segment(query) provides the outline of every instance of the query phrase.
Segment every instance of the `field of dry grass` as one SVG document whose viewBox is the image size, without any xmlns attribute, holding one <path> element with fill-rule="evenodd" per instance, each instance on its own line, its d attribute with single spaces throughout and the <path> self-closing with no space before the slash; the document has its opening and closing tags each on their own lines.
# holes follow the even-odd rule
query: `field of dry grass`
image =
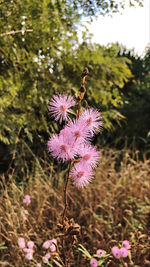
<svg viewBox="0 0 150 267">
<path fill-rule="evenodd" d="M 80 231 L 76 238 L 75 235 L 72 251 L 70 249 L 70 266 L 75 267 L 79 267 L 90 266 L 89 261 L 78 249 L 78 243 L 82 244 L 89 252 L 92 256 L 98 249 L 103 249 L 110 255 L 102 266 L 116 267 L 123 266 L 145 267 L 150 266 L 150 166 L 150 162 L 144 155 L 142 161 L 138 159 L 138 152 L 131 156 L 129 151 L 117 152 L 106 148 L 102 152 L 101 160 L 95 174 L 95 177 L 91 184 L 85 189 L 79 189 L 69 183 L 68 194 L 68 200 L 69 206 L 67 212 L 67 216 L 69 219 L 73 218 L 75 223 L 80 224 Z M 14 266 L 19 267 L 36 266 L 34 262 L 32 263 L 25 259 L 25 255 L 19 248 L 17 243 L 18 237 L 23 237 L 27 240 L 31 240 L 35 242 L 35 258 L 39 263 L 44 253 L 42 246 L 43 241 L 57 237 L 59 254 L 63 259 L 62 250 L 62 244 L 60 234 L 60 224 L 62 221 L 62 215 L 64 207 L 63 192 L 65 170 L 58 174 L 53 171 L 52 165 L 49 165 L 49 174 L 37 164 L 36 169 L 36 173 L 29 173 L 28 184 L 23 176 L 20 184 L 15 183 L 15 173 L 9 176 L 6 183 L 4 175 L 2 176 L 1 185 L 0 208 L 0 258 L 1 266 Z M 111 253 L 111 248 L 127 238 L 131 245 L 131 256 L 126 258 L 122 261 L 114 258 Z M 31 196 L 31 203 L 27 206 L 23 205 L 23 197 L 27 194 Z M 28 210 L 27 220 L 23 221 L 22 212 L 23 206 Z M 52 186 L 57 178 L 57 187 Z M 42 266 L 47 266 L 49 265 L 43 263 Z M 56 266 L 54 263 L 50 266 Z"/>
</svg>

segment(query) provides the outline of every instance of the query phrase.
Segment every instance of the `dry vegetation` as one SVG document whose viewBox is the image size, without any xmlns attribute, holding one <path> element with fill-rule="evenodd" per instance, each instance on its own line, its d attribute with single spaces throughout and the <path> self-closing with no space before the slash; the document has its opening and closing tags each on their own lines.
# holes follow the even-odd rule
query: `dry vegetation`
<svg viewBox="0 0 150 267">
<path fill-rule="evenodd" d="M 68 198 L 69 202 L 68 213 L 68 218 L 74 218 L 74 221 L 82 227 L 78 237 L 78 241 L 73 247 L 73 251 L 70 255 L 71 259 L 71 266 L 78 267 L 89 266 L 89 262 L 77 249 L 77 245 L 80 243 L 86 247 L 91 254 L 94 254 L 98 248 L 104 249 L 111 254 L 111 248 L 116 245 L 121 241 L 126 239 L 130 241 L 131 247 L 131 258 L 126 258 L 123 263 L 116 259 L 110 256 L 104 266 L 114 267 L 123 266 L 145 267 L 150 265 L 150 258 L 149 254 L 150 248 L 150 238 L 149 234 L 150 226 L 150 161 L 143 156 L 142 162 L 138 158 L 138 153 L 135 153 L 134 157 L 130 155 L 129 151 L 116 152 L 105 149 L 102 153 L 100 164 L 96 172 L 95 178 L 92 183 L 87 188 L 80 190 L 69 183 Z M 24 255 L 18 247 L 17 242 L 18 237 L 23 236 L 28 240 L 31 239 L 36 243 L 36 256 L 38 260 L 44 255 L 40 245 L 46 240 L 57 237 L 60 248 L 61 254 L 61 239 L 56 236 L 60 234 L 58 224 L 62 222 L 63 202 L 63 188 L 64 184 L 63 180 L 64 172 L 56 173 L 52 170 L 52 165 L 49 166 L 49 176 L 38 164 L 36 167 L 36 174 L 31 172 L 28 184 L 24 176 L 22 181 L 19 185 L 15 183 L 15 174 L 11 175 L 6 183 L 4 175 L 1 181 L 0 212 L 0 224 L 1 230 L 0 239 L 0 243 L 5 242 L 6 249 L 0 249 L 1 258 L 1 262 L 7 262 L 6 265 L 1 263 L 1 266 L 14 266 L 18 267 L 25 266 L 34 266 L 25 260 Z M 31 204 L 28 205 L 27 209 L 29 213 L 27 221 L 23 221 L 21 214 L 22 200 L 25 194 L 31 195 Z M 59 178 L 57 186 L 52 186 L 57 176 Z"/>
</svg>

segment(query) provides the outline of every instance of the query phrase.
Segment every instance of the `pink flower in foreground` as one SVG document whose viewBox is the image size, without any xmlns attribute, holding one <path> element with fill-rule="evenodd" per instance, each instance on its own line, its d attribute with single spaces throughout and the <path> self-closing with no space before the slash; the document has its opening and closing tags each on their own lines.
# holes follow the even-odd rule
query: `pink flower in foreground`
<svg viewBox="0 0 150 267">
<path fill-rule="evenodd" d="M 76 140 L 80 141 L 81 143 L 85 143 L 85 141 L 89 141 L 91 137 L 91 136 L 88 126 L 87 128 L 87 124 L 86 121 L 82 119 L 77 119 L 79 120 L 70 121 L 68 125 L 67 126 L 67 127 L 72 134 L 72 138 L 74 138 Z"/>
<path fill-rule="evenodd" d="M 42 246 L 44 249 L 48 249 L 50 247 L 51 243 L 51 242 L 52 241 L 48 240 L 44 242 Z"/>
<path fill-rule="evenodd" d="M 80 145 L 78 141 L 74 141 L 72 135 L 70 131 L 65 127 L 60 133 L 59 135 L 54 135 L 54 133 L 50 139 L 49 138 L 48 145 L 48 151 L 51 152 L 52 156 L 59 159 L 62 159 L 63 162 L 68 160 L 70 159 L 74 159 L 75 155 L 76 156 L 79 149 L 79 145 Z"/>
<path fill-rule="evenodd" d="M 115 258 L 119 259 L 121 256 L 120 249 L 116 246 L 115 245 L 112 249 L 112 253 Z"/>
<path fill-rule="evenodd" d="M 44 257 L 43 255 L 43 260 L 45 261 L 49 261 L 47 260 L 51 257 L 50 253 L 47 253 Z"/>
<path fill-rule="evenodd" d="M 128 250 L 126 248 L 122 247 L 120 250 L 120 253 L 121 257 L 125 258 L 126 257 L 128 256 Z"/>
<path fill-rule="evenodd" d="M 125 249 L 130 249 L 131 248 L 130 244 L 128 240 L 124 240 L 122 243 L 122 247 L 127 248 Z"/>
<path fill-rule="evenodd" d="M 91 267 L 97 267 L 98 265 L 98 263 L 96 259 L 94 258 L 93 257 L 90 261 L 90 263 Z"/>
<path fill-rule="evenodd" d="M 59 120 L 61 124 L 62 120 L 68 120 L 68 116 L 67 112 L 69 111 L 73 111 L 69 108 L 75 105 L 75 102 L 72 96 L 62 95 L 58 95 L 60 96 L 54 96 L 52 100 L 49 103 L 49 110 L 51 114 L 51 115 L 56 121 Z"/>
<path fill-rule="evenodd" d="M 91 145 L 85 144 L 83 145 L 82 145 L 79 151 L 79 153 L 82 158 L 80 161 L 84 166 L 84 164 L 93 167 L 91 168 L 95 168 L 100 158 L 99 156 L 99 152 L 95 149 L 97 148 Z"/>
<path fill-rule="evenodd" d="M 102 117 L 101 113 L 97 110 L 92 108 L 88 109 L 87 109 L 81 114 L 80 119 L 85 120 L 91 134 L 93 136 L 94 132 L 95 134 L 100 128 L 101 130 L 102 124 Z"/>
<path fill-rule="evenodd" d="M 23 203 L 27 203 L 30 204 L 31 202 L 30 196 L 28 195 L 26 195 L 23 200 Z"/>
<path fill-rule="evenodd" d="M 72 178 L 73 182 L 73 184 L 79 187 L 84 187 L 92 180 L 93 176 L 92 170 L 90 168 L 84 167 L 86 166 L 80 163 L 76 163 L 78 164 L 75 164 L 70 173 L 70 177 Z"/>
<path fill-rule="evenodd" d="M 24 249 L 25 247 L 25 242 L 24 238 L 20 237 L 19 239 L 18 237 L 18 242 L 19 248 Z"/>
<path fill-rule="evenodd" d="M 27 245 L 29 249 L 33 249 L 34 245 L 34 242 L 33 241 L 29 241 L 28 240 Z"/>
<path fill-rule="evenodd" d="M 97 255 L 103 257 L 104 255 L 104 251 L 100 249 L 98 249 L 96 253 Z"/>
</svg>

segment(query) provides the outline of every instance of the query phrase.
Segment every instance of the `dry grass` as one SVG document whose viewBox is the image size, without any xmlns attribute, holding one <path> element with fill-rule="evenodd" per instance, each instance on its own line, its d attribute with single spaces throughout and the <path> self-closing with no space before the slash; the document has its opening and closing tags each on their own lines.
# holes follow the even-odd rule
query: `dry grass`
<svg viewBox="0 0 150 267">
<path fill-rule="evenodd" d="M 135 154 L 136 159 L 130 156 L 129 150 L 121 153 L 105 149 L 102 152 L 102 156 L 100 164 L 96 172 L 95 178 L 92 183 L 86 189 L 80 190 L 69 183 L 68 196 L 69 205 L 68 212 L 68 218 L 74 218 L 75 222 L 81 226 L 81 232 L 78 238 L 78 242 L 85 246 L 91 254 L 94 254 L 98 248 L 105 249 L 107 253 L 111 253 L 111 248 L 123 240 L 128 239 L 131 244 L 131 259 L 128 258 L 124 260 L 126 266 L 143 267 L 150 266 L 150 258 L 149 254 L 150 248 L 150 239 L 149 235 L 150 225 L 150 161 L 145 158 L 141 162 L 138 158 L 138 154 Z M 41 167 L 37 168 L 33 179 L 32 173 L 28 183 L 24 182 L 18 185 L 14 182 L 15 175 L 9 177 L 7 184 L 2 176 L 0 203 L 0 225 L 1 229 L 0 242 L 5 242 L 6 249 L 2 250 L 0 248 L 1 260 L 9 263 L 1 266 L 14 266 L 18 267 L 27 266 L 33 266 L 25 261 L 23 253 L 19 249 L 17 243 L 18 237 L 23 236 L 28 240 L 30 239 L 36 242 L 36 253 L 38 261 L 43 254 L 41 245 L 45 240 L 53 238 L 58 235 L 58 229 L 57 225 L 62 221 L 63 203 L 63 172 L 59 177 L 59 182 L 57 188 L 52 188 L 52 182 L 55 178 L 55 173 L 51 172 L 48 176 L 41 171 Z M 87 260 L 76 248 L 75 244 L 73 248 L 74 252 L 71 255 L 71 266 L 78 267 L 90 266 Z M 32 202 L 27 208 L 29 213 L 27 221 L 23 221 L 21 214 L 22 199 L 25 194 L 30 194 Z M 123 266 L 119 261 L 110 256 L 104 266 L 114 267 Z M 58 237 L 58 242 L 60 246 L 61 253 L 61 243 Z"/>
</svg>

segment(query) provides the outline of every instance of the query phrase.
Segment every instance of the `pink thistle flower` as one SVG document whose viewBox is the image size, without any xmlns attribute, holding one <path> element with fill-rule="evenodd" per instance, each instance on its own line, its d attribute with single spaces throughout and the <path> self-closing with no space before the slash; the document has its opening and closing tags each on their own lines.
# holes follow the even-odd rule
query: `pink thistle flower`
<svg viewBox="0 0 150 267">
<path fill-rule="evenodd" d="M 120 250 L 120 256 L 124 258 L 128 256 L 128 250 L 125 248 L 123 246 Z"/>
<path fill-rule="evenodd" d="M 92 135 L 98 131 L 98 130 L 102 128 L 102 117 L 101 113 L 97 110 L 92 108 L 88 109 L 87 109 L 81 114 L 80 119 L 85 120 L 91 134 L 91 136 L 94 136 Z"/>
<path fill-rule="evenodd" d="M 62 122 L 62 120 L 68 120 L 68 116 L 67 112 L 71 112 L 73 111 L 69 108 L 75 105 L 75 102 L 72 96 L 62 95 L 58 95 L 60 96 L 54 96 L 52 100 L 49 103 L 49 110 L 51 113 L 51 115 L 56 121 L 59 120 L 61 124 Z"/>
<path fill-rule="evenodd" d="M 97 267 L 98 265 L 98 263 L 96 259 L 94 258 L 93 257 L 90 261 L 90 263 L 91 267 Z"/>
<path fill-rule="evenodd" d="M 29 249 L 33 249 L 34 245 L 34 242 L 33 241 L 29 241 L 28 240 L 27 245 Z"/>
<path fill-rule="evenodd" d="M 18 242 L 19 248 L 24 249 L 25 247 L 25 242 L 24 238 L 20 237 L 19 239 L 18 237 Z"/>
<path fill-rule="evenodd" d="M 99 156 L 99 152 L 95 149 L 97 148 L 91 145 L 86 144 L 82 145 L 82 146 L 79 151 L 79 153 L 82 158 L 80 161 L 80 162 L 93 168 L 95 168 L 97 165 L 100 158 Z"/>
<path fill-rule="evenodd" d="M 122 243 L 122 247 L 127 248 L 125 249 L 130 249 L 131 248 L 130 244 L 128 240 L 124 240 Z"/>
<path fill-rule="evenodd" d="M 78 141 L 73 140 L 71 132 L 65 127 L 60 133 L 59 135 L 54 135 L 54 133 L 50 139 L 49 138 L 48 145 L 48 151 L 51 152 L 52 156 L 58 158 L 58 159 L 62 159 L 63 162 L 69 160 L 69 159 L 73 159 L 77 154 L 78 148 L 79 150 L 79 145 L 80 145 Z"/>
<path fill-rule="evenodd" d="M 75 164 L 70 173 L 70 177 L 72 178 L 73 182 L 73 184 L 77 186 L 78 187 L 84 187 L 92 180 L 93 176 L 93 174 L 90 168 L 85 167 L 85 165 L 81 163 L 76 163 L 78 164 Z"/>
<path fill-rule="evenodd" d="M 44 249 L 48 249 L 50 247 L 51 243 L 51 242 L 52 241 L 48 240 L 44 242 L 42 246 Z"/>
<path fill-rule="evenodd" d="M 115 258 L 119 259 L 121 256 L 120 249 L 116 246 L 115 245 L 112 249 L 112 253 Z"/>
<path fill-rule="evenodd" d="M 91 137 L 91 136 L 88 126 L 87 128 L 87 124 L 86 121 L 82 119 L 77 119 L 79 120 L 70 121 L 68 125 L 67 126 L 67 127 L 72 134 L 72 137 L 76 140 L 80 140 L 80 142 L 82 142 L 89 141 Z"/>
<path fill-rule="evenodd" d="M 98 249 L 96 253 L 98 256 L 103 257 L 104 255 L 104 251 L 100 249 Z"/>
<path fill-rule="evenodd" d="M 23 203 L 27 203 L 30 204 L 31 202 L 30 196 L 28 195 L 26 195 L 23 200 Z"/>
<path fill-rule="evenodd" d="M 50 253 L 47 253 L 46 255 L 41 258 L 45 261 L 49 261 L 47 260 L 51 257 Z"/>
</svg>

